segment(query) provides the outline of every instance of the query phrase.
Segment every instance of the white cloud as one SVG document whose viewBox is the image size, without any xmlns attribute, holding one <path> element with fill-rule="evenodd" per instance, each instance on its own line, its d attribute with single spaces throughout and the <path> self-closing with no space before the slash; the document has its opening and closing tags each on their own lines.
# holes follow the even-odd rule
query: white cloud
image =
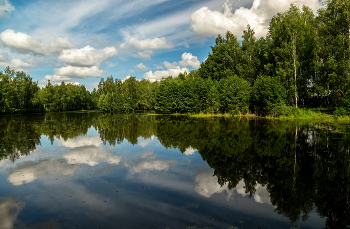
<svg viewBox="0 0 350 229">
<path fill-rule="evenodd" d="M 16 186 L 25 183 L 29 183 L 35 180 L 40 177 L 41 178 L 49 178 L 54 179 L 58 178 L 62 176 L 73 176 L 76 169 L 80 167 L 79 165 L 71 165 L 67 164 L 64 160 L 60 159 L 56 159 L 52 158 L 52 159 L 45 160 L 38 162 L 27 162 L 20 165 L 15 169 L 8 169 L 9 174 L 8 178 L 9 182 Z"/>
<path fill-rule="evenodd" d="M 158 37 L 151 39 L 139 40 L 136 38 L 135 37 L 131 37 L 126 43 L 121 45 L 122 48 L 127 47 L 128 47 L 140 50 L 151 49 L 169 49 L 174 47 L 174 45 L 172 43 L 172 42 L 166 40 L 165 37 L 157 38 Z"/>
<path fill-rule="evenodd" d="M 190 66 L 194 68 L 198 68 L 200 67 L 200 63 L 197 57 L 198 56 L 194 56 L 190 53 L 186 53 L 186 52 L 182 54 L 182 61 L 179 62 L 180 65 L 186 67 L 186 66 Z"/>
<path fill-rule="evenodd" d="M 57 144 L 60 146 L 64 146 L 70 148 L 75 148 L 85 146 L 92 146 L 99 147 L 102 143 L 100 137 L 96 136 L 80 136 L 74 139 L 69 139 L 66 141 L 62 140 L 64 139 L 59 139 Z M 97 84 L 98 86 L 98 83 Z"/>
<path fill-rule="evenodd" d="M 148 68 L 142 63 L 139 64 L 134 67 L 136 67 L 141 70 L 147 70 Z"/>
<path fill-rule="evenodd" d="M 54 82 L 58 83 L 64 81 L 70 81 L 73 79 L 71 78 L 66 76 L 52 75 L 46 75 L 43 80 L 40 81 L 40 83 L 46 85 L 46 83 L 47 83 L 49 79 L 51 83 L 55 83 Z"/>
<path fill-rule="evenodd" d="M 9 62 L 3 61 L 5 62 L 0 61 L 0 66 L 2 67 L 6 67 L 8 66 L 12 69 L 14 69 L 18 71 L 23 70 L 25 68 L 33 67 L 34 65 L 33 59 L 28 59 L 30 60 L 23 61 L 19 59 L 13 59 Z M 0 58 L 1 60 L 1 55 Z"/>
<path fill-rule="evenodd" d="M 5 16 L 5 12 L 8 12 L 9 13 L 15 10 L 15 7 L 7 0 L 3 0 L 3 4 L 0 4 L 0 17 L 1 17 Z"/>
<path fill-rule="evenodd" d="M 69 41 L 68 37 L 49 38 L 48 41 L 45 42 L 38 38 L 34 38 L 24 33 L 18 32 L 16 33 L 13 29 L 8 29 L 0 34 L 0 38 L 5 46 L 11 49 L 16 52 L 26 54 L 31 53 L 37 55 L 43 55 L 47 56 L 60 53 L 62 50 L 72 48 L 73 46 Z"/>
<path fill-rule="evenodd" d="M 172 63 L 165 61 L 164 60 L 163 65 L 168 69 L 177 69 L 179 67 L 178 63 L 174 62 Z"/>
<path fill-rule="evenodd" d="M 67 160 L 68 164 L 87 164 L 90 166 L 95 166 L 102 162 L 106 162 L 110 164 L 115 164 L 115 165 L 119 164 L 121 160 L 120 156 L 113 155 L 113 154 L 114 153 L 105 151 L 102 147 L 80 147 L 74 149 L 63 155 L 63 159 L 64 158 Z"/>
<path fill-rule="evenodd" d="M 125 166 L 130 167 L 131 167 L 134 172 L 137 173 L 141 172 L 143 170 L 161 170 L 168 171 L 172 163 L 174 163 L 174 161 L 154 160 L 156 161 L 142 161 L 140 162 L 130 166 L 128 163 L 125 163 Z"/>
<path fill-rule="evenodd" d="M 152 50 L 146 50 L 142 52 L 138 52 L 137 54 L 132 54 L 132 56 L 136 58 L 140 58 L 148 60 L 151 59 L 151 54 L 152 56 L 153 52 Z"/>
<path fill-rule="evenodd" d="M 230 31 L 239 38 L 242 36 L 244 30 L 248 23 L 254 29 L 257 38 L 266 35 L 270 19 L 279 12 L 283 12 L 289 9 L 291 2 L 297 6 L 308 5 L 315 11 L 322 7 L 320 0 L 254 0 L 252 7 L 249 9 L 243 7 L 237 8 L 233 14 L 232 12 L 232 8 L 227 0 L 223 5 L 223 13 L 218 11 L 212 11 L 207 7 L 203 7 L 194 12 L 191 16 L 191 26 L 196 33 L 202 36 L 216 36 L 219 34 L 224 35 L 228 29 Z"/>
<path fill-rule="evenodd" d="M 5 198 L 0 198 L 0 228 L 3 229 L 10 229 L 14 228 L 14 224 L 17 219 L 17 217 L 20 212 L 24 207 L 25 205 L 26 204 L 20 201 L 18 202 L 17 203 L 13 197 L 7 197 Z"/>
<path fill-rule="evenodd" d="M 122 81 L 122 82 L 126 82 L 124 81 L 128 79 L 131 77 L 133 77 L 129 75 L 125 77 Z"/>
<path fill-rule="evenodd" d="M 185 72 L 189 73 L 189 69 L 185 67 L 184 68 L 180 68 L 179 64 L 176 62 L 171 63 L 166 61 L 164 61 L 163 64 L 164 66 L 167 70 L 156 71 L 154 72 L 151 70 L 145 73 L 144 73 L 143 77 L 146 79 L 150 80 L 152 82 L 157 80 L 161 80 L 164 77 L 172 76 L 173 77 L 177 77 L 180 73 L 184 73 Z M 157 69 L 159 68 L 158 66 Z"/>
<path fill-rule="evenodd" d="M 198 151 L 198 150 L 191 147 L 190 147 L 186 149 L 184 153 L 185 155 L 190 156 L 188 155 L 193 155 L 194 153 L 194 152 Z"/>
<path fill-rule="evenodd" d="M 55 69 L 55 74 L 53 75 L 46 75 L 43 80 L 49 80 L 52 82 L 71 81 L 73 77 L 74 78 L 84 79 L 90 77 L 98 77 L 103 76 L 101 75 L 105 73 L 105 71 L 101 70 L 96 66 L 88 67 L 79 67 L 68 66 L 57 69 Z"/>
<path fill-rule="evenodd" d="M 107 61 L 110 57 L 117 55 L 117 50 L 113 47 L 107 47 L 103 49 L 99 50 L 97 50 L 90 46 L 86 46 L 86 47 L 79 49 L 71 49 L 63 50 L 59 57 L 58 56 L 58 60 L 66 63 L 72 66 L 99 66 L 101 62 Z"/>
<path fill-rule="evenodd" d="M 165 69 L 161 66 L 156 66 L 156 69 Z"/>
<path fill-rule="evenodd" d="M 187 68 L 182 68 L 178 67 L 174 69 L 171 69 L 159 71 L 152 72 L 152 70 L 151 70 L 143 75 L 144 78 L 150 80 L 151 82 L 162 79 L 163 77 L 174 76 L 172 77 L 177 77 L 179 73 L 189 72 L 189 69 Z"/>
</svg>

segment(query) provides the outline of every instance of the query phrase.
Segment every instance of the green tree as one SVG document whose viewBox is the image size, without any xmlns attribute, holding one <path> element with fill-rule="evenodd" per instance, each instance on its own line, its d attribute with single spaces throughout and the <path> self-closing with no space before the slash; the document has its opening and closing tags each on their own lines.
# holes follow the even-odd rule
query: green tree
<svg viewBox="0 0 350 229">
<path fill-rule="evenodd" d="M 251 103 L 252 109 L 256 111 L 257 113 L 261 113 L 265 114 L 273 109 L 274 107 L 284 105 L 286 97 L 286 91 L 277 78 L 273 78 L 268 76 L 259 76 L 255 82 L 252 89 L 251 98 Z"/>
</svg>

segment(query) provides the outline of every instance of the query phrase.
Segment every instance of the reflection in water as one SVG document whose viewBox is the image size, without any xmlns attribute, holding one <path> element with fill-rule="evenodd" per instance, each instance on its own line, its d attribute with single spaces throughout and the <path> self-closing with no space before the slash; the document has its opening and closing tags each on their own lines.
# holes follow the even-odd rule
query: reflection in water
<svg viewBox="0 0 350 229">
<path fill-rule="evenodd" d="M 193 155 L 197 150 L 198 149 L 193 149 L 191 146 L 189 147 L 185 150 L 184 154 L 188 156 L 191 155 Z"/>
<path fill-rule="evenodd" d="M 60 146 L 64 146 L 68 148 L 75 148 L 85 146 L 93 146 L 98 147 L 102 145 L 102 141 L 101 141 L 100 137 L 96 136 L 79 136 L 73 139 L 69 139 L 65 141 L 66 140 L 60 139 L 58 141 L 58 145 Z"/>
<path fill-rule="evenodd" d="M 238 183 L 234 189 L 229 189 L 227 184 L 221 185 L 218 183 L 218 179 L 214 174 L 213 170 L 209 170 L 198 174 L 195 179 L 195 183 L 194 190 L 199 194 L 207 198 L 208 198 L 215 194 L 220 193 L 226 191 L 226 196 L 227 202 L 234 195 L 234 191 L 243 196 L 246 196 L 247 194 L 245 191 L 245 184 L 243 179 Z M 256 190 L 253 196 L 255 201 L 259 203 L 266 203 L 270 204 L 270 200 L 269 193 L 266 188 L 267 187 L 257 184 L 255 188 Z"/>
<path fill-rule="evenodd" d="M 26 204 L 20 201 L 16 201 L 14 197 L 7 197 L 5 198 L 0 198 L 0 228 L 3 229 L 12 229 L 19 213 L 24 207 L 25 205 Z"/>
<path fill-rule="evenodd" d="M 177 148 L 184 154 L 189 161 L 186 169 L 190 170 L 192 165 L 190 160 L 199 153 L 202 158 L 213 170 L 193 174 L 194 191 L 207 199 L 215 194 L 225 193 L 228 201 L 233 200 L 232 195 L 250 196 L 258 203 L 266 203 L 272 205 L 277 213 L 286 217 L 293 223 L 301 219 L 307 220 L 315 207 L 318 214 L 326 220 L 326 228 L 344 228 L 350 224 L 350 208 L 349 204 L 350 194 L 350 140 L 346 125 L 342 127 L 314 124 L 302 124 L 287 122 L 272 123 L 267 121 L 246 120 L 234 121 L 219 119 L 193 119 L 185 117 L 156 116 L 133 114 L 114 114 L 88 113 L 82 114 L 64 113 L 62 114 L 44 114 L 40 115 L 0 117 L 1 128 L 0 133 L 0 159 L 8 158 L 14 162 L 22 155 L 28 155 L 40 145 L 43 134 L 53 143 L 57 139 L 57 145 L 66 147 L 68 150 L 62 154 L 62 158 L 47 158 L 32 162 L 24 162 L 7 169 L 9 182 L 16 186 L 42 178 L 56 179 L 61 176 L 73 176 L 82 165 L 95 166 L 105 163 L 128 167 L 135 173 L 140 173 L 145 170 L 156 172 L 167 171 L 169 177 L 174 175 L 172 171 L 180 167 L 179 159 L 171 157 L 161 159 L 154 155 L 154 149 L 148 150 L 153 137 L 167 149 Z M 147 151 L 139 155 L 141 158 L 132 160 L 125 155 L 120 155 L 112 150 L 106 150 L 104 144 L 114 146 L 124 142 L 140 146 Z M 86 135 L 90 127 L 95 129 L 99 136 Z M 5 162 L 1 160 L 0 167 Z"/>
<path fill-rule="evenodd" d="M 213 171 L 209 170 L 201 173 L 196 176 L 194 190 L 199 194 L 203 196 L 208 198 L 212 196 L 213 194 L 220 193 L 226 191 L 227 193 L 227 200 L 229 200 L 232 195 L 232 189 L 231 192 L 228 188 L 227 184 L 223 185 L 220 185 L 217 181 L 217 177 L 213 175 Z"/>
<path fill-rule="evenodd" d="M 39 178 L 57 179 L 63 176 L 73 176 L 75 172 L 81 165 L 69 164 L 65 160 L 53 158 L 48 159 L 36 162 L 27 162 L 20 164 L 15 168 L 11 168 L 7 170 L 8 174 L 9 174 L 8 181 L 15 185 L 21 185 L 25 183 L 30 183 Z"/>
<path fill-rule="evenodd" d="M 175 162 L 170 160 L 169 161 L 155 160 L 153 161 L 140 161 L 134 164 L 130 163 L 125 163 L 124 166 L 129 167 L 131 167 L 134 172 L 137 173 L 141 172 L 143 170 L 159 170 L 168 171 L 170 167 L 171 163 L 173 166 Z"/>
<path fill-rule="evenodd" d="M 81 147 L 75 148 L 71 150 L 67 153 L 63 155 L 63 158 L 66 159 L 68 164 L 86 164 L 90 166 L 95 166 L 100 163 L 105 162 L 111 164 L 115 164 L 115 165 L 119 164 L 121 160 L 120 156 L 113 155 L 112 153 L 105 150 L 101 147 L 90 147 L 84 146 L 86 147 Z"/>
</svg>

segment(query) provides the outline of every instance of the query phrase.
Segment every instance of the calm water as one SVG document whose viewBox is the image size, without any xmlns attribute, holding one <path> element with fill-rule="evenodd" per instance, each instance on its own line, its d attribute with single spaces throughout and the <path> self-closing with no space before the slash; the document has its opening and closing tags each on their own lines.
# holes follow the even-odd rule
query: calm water
<svg viewBox="0 0 350 229">
<path fill-rule="evenodd" d="M 348 127 L 317 124 L 247 120 L 197 119 L 139 114 L 66 113 L 0 117 L 0 229 L 23 228 L 203 228 L 297 228 L 346 228 L 350 223 L 350 163 Z"/>
</svg>

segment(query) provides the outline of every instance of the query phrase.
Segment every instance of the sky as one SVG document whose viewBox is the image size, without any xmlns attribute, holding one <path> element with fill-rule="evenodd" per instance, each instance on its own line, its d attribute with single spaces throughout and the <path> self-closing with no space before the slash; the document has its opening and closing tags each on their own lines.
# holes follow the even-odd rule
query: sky
<svg viewBox="0 0 350 229">
<path fill-rule="evenodd" d="M 97 86 L 102 76 L 106 79 L 109 75 L 122 80 L 134 75 L 139 81 L 144 78 L 153 81 L 170 75 L 176 77 L 179 73 L 188 72 L 199 68 L 201 62 L 205 61 L 218 34 L 224 34 L 228 29 L 240 40 L 248 23 L 252 26 L 258 38 L 267 34 L 269 21 L 276 13 L 286 11 L 292 3 L 298 6 L 308 5 L 316 12 L 323 4 L 317 0 L 137 0 L 0 0 L 0 71 L 9 66 L 13 69 L 27 72 L 42 87 L 46 85 L 49 80 L 54 84 L 63 82 L 81 84 L 90 90 Z"/>
</svg>

